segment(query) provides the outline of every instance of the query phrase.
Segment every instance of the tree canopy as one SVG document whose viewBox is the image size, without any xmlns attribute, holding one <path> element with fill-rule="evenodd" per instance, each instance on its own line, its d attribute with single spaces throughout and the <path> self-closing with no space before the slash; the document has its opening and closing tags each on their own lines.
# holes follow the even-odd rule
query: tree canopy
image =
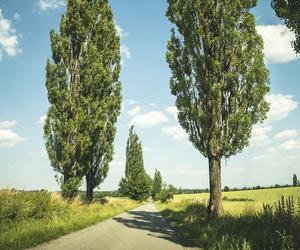
<svg viewBox="0 0 300 250">
<path fill-rule="evenodd" d="M 298 0 L 272 0 L 272 6 L 275 11 L 277 16 L 282 19 L 289 29 L 293 31 L 295 34 L 295 39 L 292 43 L 294 49 L 297 54 L 300 54 L 300 1 Z"/>
</svg>

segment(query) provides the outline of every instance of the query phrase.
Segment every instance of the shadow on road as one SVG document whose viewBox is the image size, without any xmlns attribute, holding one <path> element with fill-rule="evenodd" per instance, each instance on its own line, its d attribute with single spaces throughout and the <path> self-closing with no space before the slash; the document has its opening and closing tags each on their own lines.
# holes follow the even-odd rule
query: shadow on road
<svg viewBox="0 0 300 250">
<path fill-rule="evenodd" d="M 162 238 L 183 246 L 186 247 L 191 247 L 195 246 L 192 243 L 182 239 L 172 230 L 171 230 L 169 226 L 162 218 L 159 212 L 137 211 L 129 211 L 128 214 L 131 214 L 130 218 L 115 217 L 114 220 L 130 228 L 140 229 L 141 230 L 145 230 L 149 232 L 148 235 L 159 238 Z"/>
</svg>

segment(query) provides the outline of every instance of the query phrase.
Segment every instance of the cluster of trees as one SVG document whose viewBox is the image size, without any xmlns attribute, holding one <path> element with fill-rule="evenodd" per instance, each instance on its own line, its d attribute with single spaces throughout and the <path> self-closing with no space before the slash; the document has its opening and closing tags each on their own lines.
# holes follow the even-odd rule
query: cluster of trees
<svg viewBox="0 0 300 250">
<path fill-rule="evenodd" d="M 67 3 L 67 12 L 62 16 L 59 33 L 51 30 L 50 34 L 52 54 L 52 60 L 47 60 L 46 73 L 46 85 L 48 92 L 48 99 L 50 104 L 44 128 L 44 134 L 46 147 L 52 167 L 58 174 L 57 179 L 61 187 L 63 197 L 70 199 L 78 194 L 78 190 L 84 176 L 86 181 L 86 199 L 90 202 L 93 198 L 93 190 L 103 181 L 107 174 L 109 165 L 113 155 L 113 144 L 116 131 L 115 124 L 121 108 L 121 84 L 119 80 L 120 66 L 120 39 L 117 34 L 111 9 L 106 0 L 94 1 L 69 1 Z M 162 178 L 160 172 L 156 171 L 153 181 L 144 168 L 142 145 L 132 125 L 129 132 L 129 137 L 127 142 L 126 155 L 125 178 L 121 179 L 119 192 L 135 200 L 146 200 L 151 194 L 154 199 L 158 198 L 162 191 L 166 191 L 164 197 L 169 197 L 171 188 L 162 185 Z"/>
<path fill-rule="evenodd" d="M 86 181 L 86 197 L 89 202 L 93 199 L 93 189 L 101 183 L 107 175 L 109 164 L 113 155 L 113 143 L 116 131 L 115 124 L 121 108 L 121 84 L 119 80 L 120 66 L 120 40 L 116 30 L 111 8 L 106 0 L 89 1 L 67 0 L 67 12 L 61 18 L 59 33 L 51 30 L 50 35 L 52 54 L 52 59 L 47 61 L 46 72 L 46 85 L 48 92 L 48 98 L 50 105 L 44 127 L 44 135 L 47 152 L 53 169 L 58 173 L 57 178 L 60 184 L 63 197 L 70 199 L 76 195 L 84 177 Z"/>
<path fill-rule="evenodd" d="M 168 43 L 166 56 L 172 75 L 170 82 L 171 93 L 175 96 L 179 123 L 189 135 L 189 139 L 197 150 L 208 159 L 209 170 L 210 196 L 208 208 L 208 215 L 219 216 L 223 212 L 221 192 L 221 158 L 227 158 L 240 152 L 249 144 L 253 125 L 266 119 L 269 108 L 265 95 L 269 92 L 269 74 L 264 61 L 262 38 L 258 34 L 255 27 L 255 18 L 250 11 L 257 4 L 256 0 L 211 1 L 207 0 L 168 0 L 167 17 L 175 27 L 171 32 L 171 37 Z M 121 108 L 121 84 L 119 80 L 120 67 L 120 40 L 117 34 L 111 8 L 106 0 L 67 0 L 67 10 L 61 19 L 59 32 L 50 31 L 52 59 L 47 61 L 46 72 L 46 85 L 50 104 L 44 129 L 46 147 L 52 167 L 59 173 L 58 177 L 64 197 L 71 198 L 75 196 L 84 176 L 86 181 L 86 196 L 88 201 L 93 198 L 93 189 L 101 183 L 107 175 L 108 167 L 113 155 L 113 143 L 116 131 L 115 124 Z M 131 127 L 127 145 L 125 178 L 120 181 L 120 190 L 131 198 L 142 200 L 151 195 L 156 199 L 159 193 L 173 187 L 163 188 L 161 184 L 154 184 L 144 168 L 141 142 Z M 296 40 L 292 42 L 296 53 L 300 53 L 300 0 L 272 0 L 272 6 L 277 14 L 296 35 Z M 156 173 L 155 179 L 160 181 L 161 177 Z"/>
<path fill-rule="evenodd" d="M 135 200 L 142 201 L 148 199 L 151 195 L 154 200 L 160 199 L 164 201 L 173 198 L 174 188 L 172 185 L 163 184 L 162 177 L 160 171 L 156 170 L 154 176 L 153 180 L 146 172 L 144 166 L 143 155 L 143 151 L 142 144 L 138 136 L 134 130 L 134 127 L 132 126 L 129 131 L 129 136 L 127 141 L 126 152 L 125 177 L 120 180 L 119 187 L 119 193 L 130 198 Z"/>
</svg>

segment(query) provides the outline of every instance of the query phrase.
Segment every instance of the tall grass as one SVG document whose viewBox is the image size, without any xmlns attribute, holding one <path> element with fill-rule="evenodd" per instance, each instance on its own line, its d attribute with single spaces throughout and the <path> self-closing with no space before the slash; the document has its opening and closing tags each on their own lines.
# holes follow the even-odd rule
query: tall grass
<svg viewBox="0 0 300 250">
<path fill-rule="evenodd" d="M 284 198 L 274 194 L 272 196 L 280 200 L 271 202 L 266 196 L 267 203 L 264 204 L 263 200 L 261 199 L 262 195 L 258 193 L 259 201 L 255 200 L 255 196 L 251 196 L 251 201 L 247 192 L 244 198 L 241 197 L 244 191 L 238 192 L 237 197 L 229 196 L 224 202 L 226 211 L 224 217 L 212 219 L 207 217 L 206 209 L 207 203 L 206 199 L 192 198 L 189 195 L 185 200 L 183 196 L 165 204 L 161 203 L 157 203 L 158 208 L 160 209 L 163 215 L 171 221 L 183 236 L 191 239 L 198 245 L 206 249 L 268 249 L 300 249 L 300 188 L 296 189 L 296 197 L 288 197 Z M 235 208 L 228 211 L 230 205 Z M 248 204 L 250 205 L 247 210 L 244 206 Z M 254 202 L 255 206 L 251 206 Z"/>
<path fill-rule="evenodd" d="M 88 205 L 82 203 L 80 199 L 76 199 L 71 202 L 64 201 L 59 194 L 45 191 L 34 191 L 30 192 L 7 190 L 0 190 L 0 249 L 21 249 L 30 247 L 49 240 L 53 239 L 70 232 L 75 231 L 104 220 L 120 213 L 134 208 L 140 205 L 136 202 L 125 198 L 112 198 L 104 199 L 100 202 Z"/>
</svg>

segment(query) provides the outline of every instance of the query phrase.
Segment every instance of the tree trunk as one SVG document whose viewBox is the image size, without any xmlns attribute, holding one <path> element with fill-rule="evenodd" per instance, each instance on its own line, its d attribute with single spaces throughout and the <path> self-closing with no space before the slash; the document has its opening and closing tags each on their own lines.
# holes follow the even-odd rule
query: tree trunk
<svg viewBox="0 0 300 250">
<path fill-rule="evenodd" d="M 92 202 L 93 198 L 93 188 L 94 190 L 93 183 L 93 176 L 88 174 L 86 176 L 86 200 L 88 203 Z"/>
<path fill-rule="evenodd" d="M 61 183 L 61 193 L 63 198 L 67 200 L 71 198 L 70 195 L 69 191 L 67 187 L 67 185 L 69 181 L 69 176 L 66 174 L 64 174 L 63 177 L 63 183 Z"/>
<path fill-rule="evenodd" d="M 210 197 L 209 201 L 208 210 L 207 211 L 209 216 L 213 216 L 218 217 L 222 215 L 223 213 L 222 201 L 221 180 L 221 159 L 214 157 L 209 157 L 209 171 L 210 191 Z"/>
</svg>

